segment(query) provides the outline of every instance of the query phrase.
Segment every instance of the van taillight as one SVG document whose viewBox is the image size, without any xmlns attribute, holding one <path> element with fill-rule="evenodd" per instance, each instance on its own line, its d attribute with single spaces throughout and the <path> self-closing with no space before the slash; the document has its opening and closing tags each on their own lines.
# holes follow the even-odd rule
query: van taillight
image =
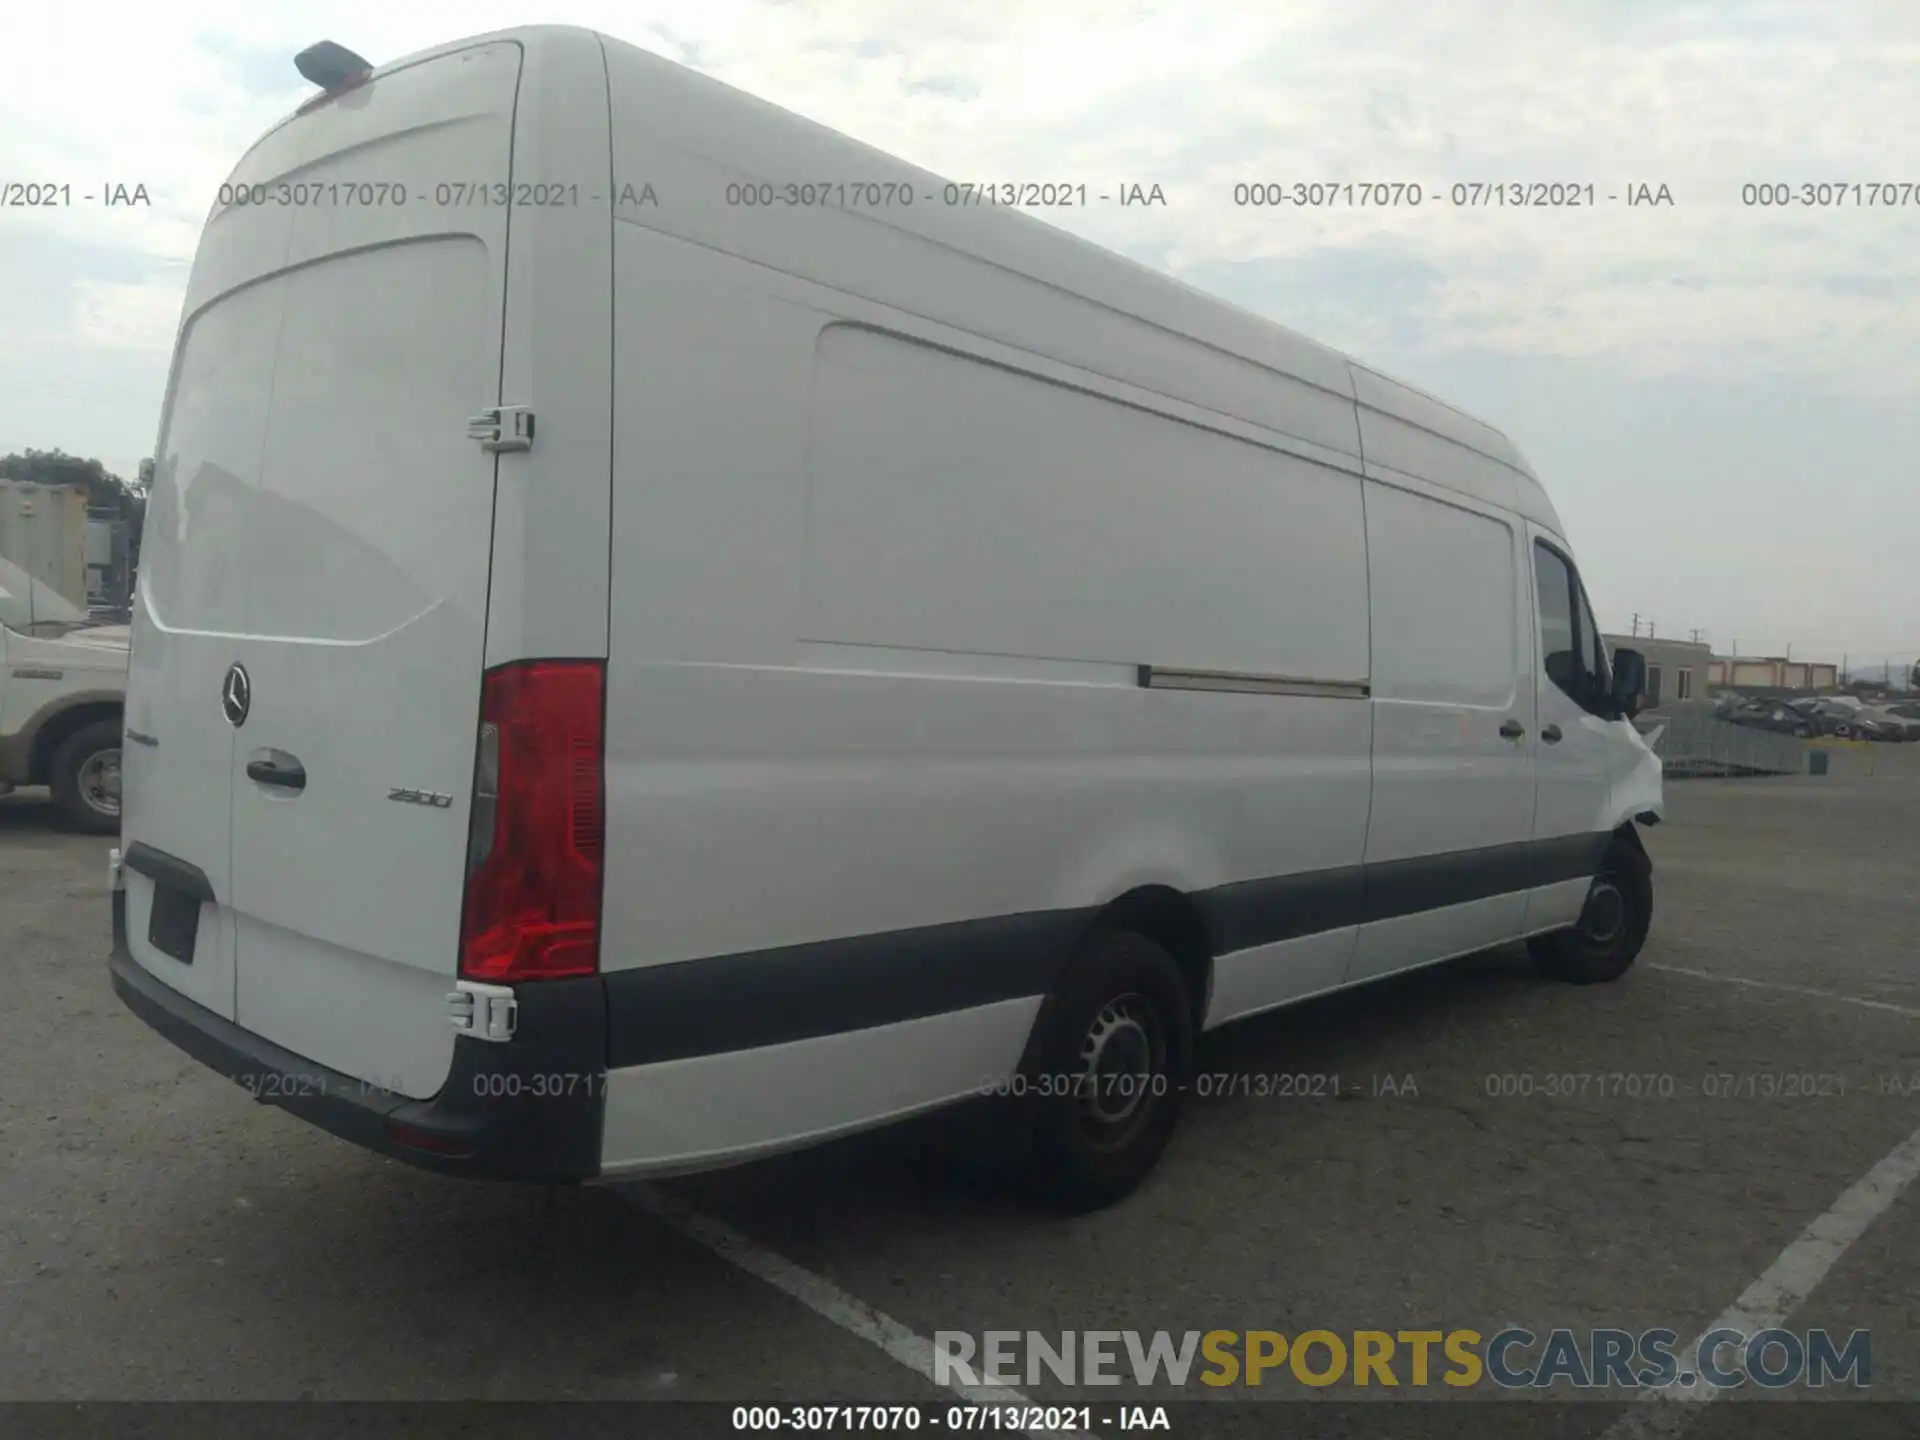
<svg viewBox="0 0 1920 1440">
<path fill-rule="evenodd" d="M 459 965 L 461 976 L 481 981 L 508 982 L 593 974 L 598 971 L 604 832 L 603 661 L 538 660 L 500 666 L 484 675 Z"/>
</svg>

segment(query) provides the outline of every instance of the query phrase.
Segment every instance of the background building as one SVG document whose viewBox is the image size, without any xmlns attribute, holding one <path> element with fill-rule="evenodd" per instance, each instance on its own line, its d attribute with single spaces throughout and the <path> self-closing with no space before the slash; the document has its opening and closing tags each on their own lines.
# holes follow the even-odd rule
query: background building
<svg viewBox="0 0 1920 1440">
<path fill-rule="evenodd" d="M 0 478 L 0 555 L 73 605 L 85 607 L 89 591 L 87 557 L 88 494 L 81 488 Z"/>
<path fill-rule="evenodd" d="M 1711 660 L 1708 683 L 1742 689 L 1817 690 L 1835 688 L 1840 684 L 1838 666 L 1834 663 L 1793 661 L 1783 657 L 1741 657 L 1715 657 Z"/>
<path fill-rule="evenodd" d="M 1646 705 L 1651 708 L 1660 704 L 1706 699 L 1710 666 L 1713 662 L 1710 645 L 1685 641 L 1609 634 L 1602 635 L 1610 653 L 1626 647 L 1637 650 L 1645 657 L 1647 669 Z"/>
</svg>

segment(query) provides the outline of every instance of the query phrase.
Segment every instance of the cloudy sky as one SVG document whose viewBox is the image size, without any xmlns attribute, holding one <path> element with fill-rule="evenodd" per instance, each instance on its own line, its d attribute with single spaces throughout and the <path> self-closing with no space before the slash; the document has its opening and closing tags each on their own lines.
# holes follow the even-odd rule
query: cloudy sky
<svg viewBox="0 0 1920 1440">
<path fill-rule="evenodd" d="M 7 36 L 15 61 L 0 92 L 0 181 L 145 185 L 150 209 L 0 209 L 0 450 L 61 447 L 129 475 L 153 446 L 174 327 L 197 232 L 220 181 L 251 139 L 310 93 L 290 58 L 314 39 L 334 38 L 378 63 L 466 34 L 540 20 L 588 25 L 685 63 L 937 172 L 962 177 L 1160 184 L 1166 208 L 1048 211 L 1045 218 L 1431 389 L 1507 430 L 1542 473 L 1571 531 L 1604 625 L 1625 630 L 1636 612 L 1663 636 L 1700 630 L 1719 647 L 1820 658 L 1910 658 L 1920 650 L 1920 53 L 1920 5 L 1911 0 L 1550 0 L 1293 0 L 1124 3 L 1120 0 L 577 0 L 174 2 L 160 7 L 15 9 Z M 1233 204 L 1238 182 L 1588 182 L 1602 198 L 1592 210 L 1256 209 Z M 1742 204 L 1745 184 L 1905 185 L 1904 204 L 1772 207 Z M 1632 208 L 1605 195 L 1665 184 L 1673 205 Z"/>
</svg>

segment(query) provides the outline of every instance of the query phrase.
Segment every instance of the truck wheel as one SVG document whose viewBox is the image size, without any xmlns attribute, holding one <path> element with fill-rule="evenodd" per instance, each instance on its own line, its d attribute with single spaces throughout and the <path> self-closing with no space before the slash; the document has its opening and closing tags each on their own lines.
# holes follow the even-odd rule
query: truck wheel
<svg viewBox="0 0 1920 1440">
<path fill-rule="evenodd" d="M 120 721 L 99 721 L 83 726 L 60 745 L 53 759 L 50 780 L 56 809 L 63 823 L 70 829 L 92 834 L 118 833 L 120 826 L 121 796 L 120 786 L 122 727 Z"/>
<path fill-rule="evenodd" d="M 1620 979 L 1638 956 L 1651 925 L 1653 896 L 1650 861 L 1634 842 L 1616 838 L 1594 878 L 1580 920 L 1571 928 L 1531 939 L 1528 946 L 1539 970 L 1549 978 L 1576 984 L 1604 983 Z"/>
<path fill-rule="evenodd" d="M 1096 931 L 1064 973 L 1042 1007 L 1020 1076 L 1031 1105 L 1031 1141 L 1021 1176 L 1032 1199 L 1073 1213 L 1108 1206 L 1133 1191 L 1155 1167 L 1176 1125 L 1190 1069 L 1193 1034 L 1192 1004 L 1179 970 L 1165 950 L 1139 934 L 1123 931 Z"/>
</svg>

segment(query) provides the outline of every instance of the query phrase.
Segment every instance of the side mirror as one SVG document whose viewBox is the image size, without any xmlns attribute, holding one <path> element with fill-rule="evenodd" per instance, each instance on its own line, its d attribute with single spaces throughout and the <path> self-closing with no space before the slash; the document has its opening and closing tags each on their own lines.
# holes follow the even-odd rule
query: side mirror
<svg viewBox="0 0 1920 1440">
<path fill-rule="evenodd" d="M 1646 679 L 1646 666 L 1643 654 L 1635 649 L 1623 648 L 1612 652 L 1612 684 L 1609 698 L 1613 707 L 1621 717 L 1630 719 L 1638 713 Z"/>
</svg>

